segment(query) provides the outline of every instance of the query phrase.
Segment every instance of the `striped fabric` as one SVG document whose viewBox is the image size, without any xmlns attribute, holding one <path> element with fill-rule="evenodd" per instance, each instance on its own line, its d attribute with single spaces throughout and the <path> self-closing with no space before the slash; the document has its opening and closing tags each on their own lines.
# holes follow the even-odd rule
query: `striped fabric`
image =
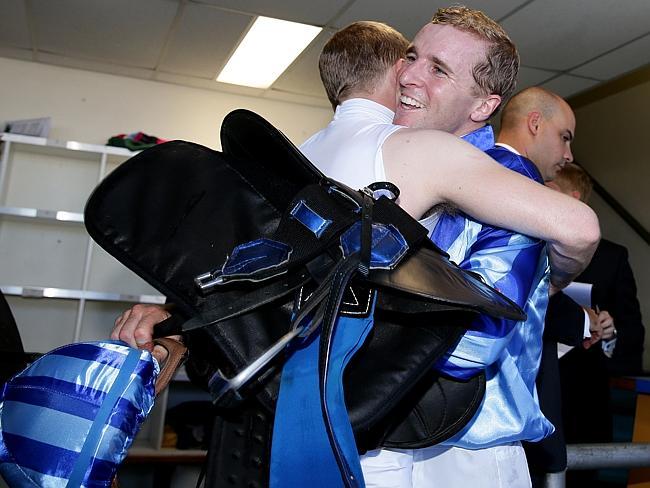
<svg viewBox="0 0 650 488">
<path fill-rule="evenodd" d="M 450 259 L 463 268 L 480 274 L 487 284 L 497 289 L 521 306 L 527 314 L 527 320 L 518 322 L 481 315 L 475 320 L 456 346 L 436 365 L 438 370 L 453 377 L 465 378 L 481 370 L 485 371 L 487 380 L 485 397 L 473 419 L 456 435 L 441 444 L 469 449 L 480 449 L 522 440 L 537 441 L 553 432 L 553 427 L 540 411 L 535 384 L 541 353 L 544 317 L 548 299 L 548 260 L 544 242 L 500 228 L 489 226 L 473 220 L 461 213 L 453 215 L 443 214 L 429 235 L 433 242 L 449 253 Z M 496 147 L 485 152 L 504 166 L 542 184 L 543 180 L 532 162 L 501 147 Z"/>
<path fill-rule="evenodd" d="M 154 383 L 160 369 L 149 352 L 135 349 L 120 341 L 102 341 L 67 345 L 49 352 L 5 384 L 0 401 L 0 473 L 10 487 L 109 487 L 119 464 L 124 458 L 138 430 L 153 406 L 154 400 Z"/>
</svg>

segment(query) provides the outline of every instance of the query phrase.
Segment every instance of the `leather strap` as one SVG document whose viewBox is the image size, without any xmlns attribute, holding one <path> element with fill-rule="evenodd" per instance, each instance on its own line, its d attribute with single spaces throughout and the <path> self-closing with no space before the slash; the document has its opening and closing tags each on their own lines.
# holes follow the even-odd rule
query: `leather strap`
<svg viewBox="0 0 650 488">
<path fill-rule="evenodd" d="M 330 373 L 330 364 L 334 334 L 339 310 L 343 295 L 351 278 L 359 269 L 360 261 L 359 256 L 354 255 L 337 264 L 333 281 L 326 299 L 319 346 L 319 365 L 318 370 L 319 378 L 320 404 L 325 427 L 332 451 L 341 473 L 343 484 L 346 488 L 355 488 L 359 486 L 358 476 L 355 476 L 353 467 L 348 463 L 353 460 L 347 459 L 345 449 L 340 443 L 331 417 L 327 391 Z M 342 382 L 342 371 L 337 379 Z M 362 236 L 362 250 L 364 245 L 363 240 L 365 236 Z"/>
<path fill-rule="evenodd" d="M 363 196 L 363 204 L 361 214 L 361 226 L 360 248 L 358 268 L 359 272 L 365 277 L 367 277 L 370 270 L 370 266 L 372 242 L 372 210 L 374 203 L 372 197 L 364 193 Z"/>
<path fill-rule="evenodd" d="M 160 372 L 155 384 L 155 393 L 157 397 L 168 385 L 175 372 L 187 357 L 187 347 L 179 341 L 169 338 L 159 338 L 153 340 L 154 344 L 159 345 L 167 350 L 168 356 L 161 368 Z"/>
<path fill-rule="evenodd" d="M 305 270 L 300 271 L 284 276 L 280 279 L 272 281 L 271 283 L 260 286 L 234 300 L 225 309 L 224 307 L 212 309 L 206 306 L 202 313 L 195 316 L 182 324 L 182 331 L 187 332 L 204 327 L 218 324 L 225 321 L 245 314 L 255 310 L 261 306 L 267 304 L 285 296 L 306 284 L 311 278 L 310 274 Z"/>
</svg>

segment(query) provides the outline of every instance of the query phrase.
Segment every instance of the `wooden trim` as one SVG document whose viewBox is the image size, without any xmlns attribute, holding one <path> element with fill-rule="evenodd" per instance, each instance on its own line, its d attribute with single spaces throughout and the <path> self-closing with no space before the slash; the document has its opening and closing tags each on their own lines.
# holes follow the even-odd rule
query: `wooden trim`
<svg viewBox="0 0 650 488">
<path fill-rule="evenodd" d="M 627 74 L 571 97 L 567 98 L 567 101 L 574 110 L 581 107 L 588 105 L 615 94 L 625 91 L 639 85 L 650 81 L 650 63 Z"/>
</svg>

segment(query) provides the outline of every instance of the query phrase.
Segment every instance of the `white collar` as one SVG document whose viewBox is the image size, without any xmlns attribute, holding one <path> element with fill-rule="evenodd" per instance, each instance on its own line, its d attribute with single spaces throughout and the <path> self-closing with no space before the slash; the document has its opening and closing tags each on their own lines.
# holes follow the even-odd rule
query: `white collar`
<svg viewBox="0 0 650 488">
<path fill-rule="evenodd" d="M 392 123 L 394 116 L 394 112 L 385 106 L 381 104 L 365 98 L 350 98 L 336 107 L 334 118 L 336 119 L 343 113 L 351 114 L 352 113 L 362 114 L 364 112 L 370 112 L 382 118 L 385 123 Z"/>
<path fill-rule="evenodd" d="M 499 146 L 504 148 L 514 153 L 519 156 L 522 156 L 518 151 L 511 146 L 508 145 L 504 143 L 497 142 L 496 144 L 495 142 L 495 146 Z"/>
</svg>

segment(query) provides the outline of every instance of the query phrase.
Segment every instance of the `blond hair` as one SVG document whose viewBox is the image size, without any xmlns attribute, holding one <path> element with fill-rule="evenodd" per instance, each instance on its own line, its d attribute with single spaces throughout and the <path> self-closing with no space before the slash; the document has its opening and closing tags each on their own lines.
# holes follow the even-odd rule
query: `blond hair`
<svg viewBox="0 0 650 488">
<path fill-rule="evenodd" d="M 354 92 L 359 91 L 371 92 L 374 87 L 391 67 L 404 56 L 409 43 L 403 35 L 388 25 L 379 22 L 365 21 L 353 23 L 334 34 L 324 46 L 319 59 L 319 68 L 321 79 L 327 94 L 328 98 L 334 109 Z"/>
<path fill-rule="evenodd" d="M 577 190 L 580 194 L 580 200 L 583 202 L 587 202 L 591 194 L 593 188 L 593 184 L 591 178 L 582 167 L 574 163 L 568 163 L 558 172 L 553 181 L 561 188 L 564 193 L 569 193 L 572 191 Z"/>
<path fill-rule="evenodd" d="M 482 91 L 484 95 L 495 94 L 506 100 L 514 91 L 518 74 L 519 64 L 519 55 L 515 45 L 501 26 L 482 12 L 458 5 L 445 8 L 441 8 L 434 15 L 431 21 L 434 24 L 449 25 L 474 35 L 488 44 L 485 60 L 476 64 L 472 71 L 475 82 Z"/>
</svg>

